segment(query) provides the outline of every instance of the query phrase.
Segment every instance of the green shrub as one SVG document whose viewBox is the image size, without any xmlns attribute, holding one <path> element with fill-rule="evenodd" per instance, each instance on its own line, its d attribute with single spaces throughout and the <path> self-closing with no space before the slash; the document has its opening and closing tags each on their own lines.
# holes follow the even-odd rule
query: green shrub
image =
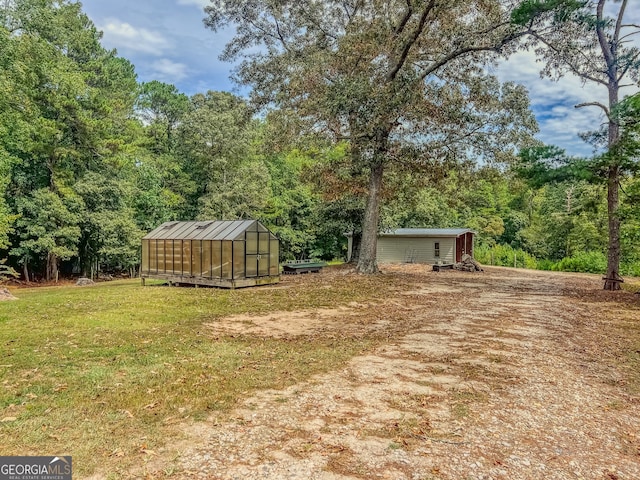
<svg viewBox="0 0 640 480">
<path fill-rule="evenodd" d="M 539 270 L 550 271 L 554 270 L 554 266 L 556 265 L 556 262 L 546 259 L 541 259 L 543 260 L 538 260 L 537 265 L 537 269 Z"/>
<path fill-rule="evenodd" d="M 640 261 L 634 262 L 625 262 L 621 263 L 620 272 L 621 270 L 621 275 L 625 276 L 640 277 Z"/>
<path fill-rule="evenodd" d="M 491 246 L 483 245 L 477 246 L 474 251 L 474 256 L 481 264 L 513 267 L 515 254 L 517 267 L 550 271 L 557 271 L 591 273 L 602 274 L 606 272 L 607 266 L 607 257 L 602 251 L 587 251 L 576 253 L 570 257 L 566 257 L 559 261 L 555 261 L 547 259 L 538 260 L 527 252 L 519 249 L 513 249 L 510 245 L 498 245 Z M 640 261 L 621 262 L 620 275 L 627 276 L 640 277 Z"/>
<path fill-rule="evenodd" d="M 19 277 L 19 274 L 11 267 L 5 264 L 7 260 L 6 258 L 1 260 L 0 261 L 0 282 L 7 280 L 10 276 L 15 278 Z"/>
<path fill-rule="evenodd" d="M 488 265 L 505 266 L 523 268 L 536 269 L 537 263 L 536 258 L 522 250 L 514 248 L 508 245 L 502 245 L 498 244 L 491 247 L 484 245 L 478 246 L 474 251 L 474 256 L 480 263 Z"/>
<path fill-rule="evenodd" d="M 554 264 L 552 270 L 559 271 L 593 273 L 606 273 L 607 261 L 606 257 L 602 252 L 596 251 L 586 251 L 577 253 L 570 257 L 566 257 Z"/>
</svg>

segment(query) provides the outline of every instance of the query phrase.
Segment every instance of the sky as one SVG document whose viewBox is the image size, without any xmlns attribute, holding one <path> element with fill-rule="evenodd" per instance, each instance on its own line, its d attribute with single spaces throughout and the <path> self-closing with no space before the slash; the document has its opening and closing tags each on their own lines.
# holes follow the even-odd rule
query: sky
<svg viewBox="0 0 640 480">
<path fill-rule="evenodd" d="M 208 0 L 82 0 L 83 10 L 103 33 L 103 47 L 117 49 L 119 55 L 131 61 L 135 66 L 140 82 L 157 80 L 175 85 L 180 91 L 189 95 L 210 90 L 230 91 L 242 95 L 247 90 L 236 85 L 229 78 L 232 65 L 220 61 L 218 57 L 233 34 L 232 30 L 217 33 L 205 28 L 203 7 L 208 4 Z M 576 104 L 596 100 L 606 103 L 607 93 L 603 86 L 584 85 L 578 77 L 568 76 L 556 82 L 539 77 L 540 66 L 532 52 L 520 52 L 490 71 L 504 81 L 514 81 L 528 88 L 532 109 L 538 121 L 540 130 L 537 138 L 547 144 L 561 146 L 571 155 L 590 155 L 593 149 L 579 138 L 578 133 L 598 129 L 605 119 L 597 107 L 573 108 Z M 640 24 L 640 9 L 627 9 L 628 23 Z"/>
</svg>

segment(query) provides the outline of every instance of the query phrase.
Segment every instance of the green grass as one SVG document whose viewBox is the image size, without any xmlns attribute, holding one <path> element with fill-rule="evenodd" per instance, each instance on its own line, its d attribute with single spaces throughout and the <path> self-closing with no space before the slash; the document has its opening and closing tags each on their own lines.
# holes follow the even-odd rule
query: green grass
<svg viewBox="0 0 640 480">
<path fill-rule="evenodd" d="M 99 468 L 116 476 L 145 455 L 145 451 L 159 449 L 177 423 L 206 418 L 212 411 L 226 411 L 252 391 L 263 388 L 280 388 L 341 365 L 347 359 L 371 347 L 372 339 L 336 337 L 260 338 L 248 336 L 214 336 L 205 325 L 228 315 L 327 307 L 371 298 L 381 285 L 364 277 L 346 282 L 338 278 L 323 288 L 310 288 L 300 281 L 287 288 L 263 288 L 228 290 L 142 286 L 136 281 L 118 281 L 90 287 L 52 287 L 16 290 L 19 301 L 0 303 L 0 442 L 2 455 L 73 455 L 76 475 L 87 475 Z"/>
</svg>

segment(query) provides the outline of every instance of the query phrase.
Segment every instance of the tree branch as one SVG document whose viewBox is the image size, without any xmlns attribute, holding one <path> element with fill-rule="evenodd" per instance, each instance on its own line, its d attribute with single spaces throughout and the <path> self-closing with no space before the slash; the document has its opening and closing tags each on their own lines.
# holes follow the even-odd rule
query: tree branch
<svg viewBox="0 0 640 480">
<path fill-rule="evenodd" d="M 607 117 L 611 122 L 612 119 L 610 113 L 609 108 L 603 104 L 599 102 L 584 102 L 586 103 L 582 103 L 575 105 L 576 109 L 585 107 L 590 106 L 596 106 L 602 109 Z"/>
<path fill-rule="evenodd" d="M 603 27 L 603 11 L 606 0 L 599 0 L 598 2 L 596 14 L 596 33 L 606 63 L 608 68 L 607 70 L 607 74 L 610 80 L 616 80 L 615 69 L 615 56 L 607 39 Z M 618 20 L 620 20 L 620 16 L 619 14 Z"/>
<path fill-rule="evenodd" d="M 431 0 L 426 6 L 421 15 L 418 25 L 411 36 L 405 44 L 401 54 L 396 64 L 387 75 L 386 78 L 388 82 L 393 81 L 404 64 L 405 63 L 411 48 L 417 41 L 424 28 L 428 17 L 435 5 L 435 0 Z"/>
<path fill-rule="evenodd" d="M 528 31 L 516 32 L 508 35 L 495 45 L 486 45 L 482 46 L 461 48 L 450 53 L 434 63 L 423 71 L 421 77 L 422 80 L 437 70 L 451 61 L 459 57 L 468 53 L 485 51 L 486 52 L 500 52 L 501 48 L 511 42 L 532 32 Z"/>
<path fill-rule="evenodd" d="M 278 19 L 274 16 L 274 20 L 277 34 L 277 38 L 278 38 L 285 49 L 288 50 L 287 42 L 285 40 L 282 34 L 282 33 Z"/>
<path fill-rule="evenodd" d="M 404 16 L 401 20 L 398 26 L 395 28 L 394 33 L 396 36 L 400 35 L 406 26 L 411 17 L 413 13 L 413 11 L 410 0 L 407 0 L 407 9 Z"/>
<path fill-rule="evenodd" d="M 338 35 L 329 31 L 323 27 L 320 21 L 318 21 L 314 15 L 310 15 L 305 17 L 324 35 L 328 38 L 330 38 L 335 41 L 338 41 Z M 344 2 L 342 2 L 343 8 L 347 17 L 347 21 L 346 25 L 339 25 L 345 28 L 351 22 L 352 18 Z M 304 2 L 301 2 L 300 10 L 305 11 Z"/>
<path fill-rule="evenodd" d="M 623 0 L 620 9 L 616 23 L 615 33 L 613 38 L 615 43 L 617 44 L 619 39 L 620 31 L 622 27 L 622 22 L 627 3 L 627 0 Z"/>
<path fill-rule="evenodd" d="M 565 57 L 559 49 L 553 44 L 547 41 L 544 37 L 540 36 L 537 32 L 533 31 L 529 31 L 528 34 L 532 35 L 535 39 L 539 41 L 545 45 L 556 53 L 562 56 L 564 63 L 568 66 L 572 73 L 580 77 L 585 79 L 608 87 L 608 82 L 602 79 L 600 79 L 582 71 L 577 67 L 571 61 Z M 606 71 L 601 73 L 607 74 Z M 584 52 L 580 52 L 581 56 Z"/>
<path fill-rule="evenodd" d="M 625 43 L 624 42 L 624 40 L 634 35 L 640 34 L 640 30 L 638 30 L 622 36 L 619 40 L 619 44 Z M 640 29 L 640 26 L 637 27 Z"/>
<path fill-rule="evenodd" d="M 636 60 L 640 57 L 640 52 L 639 50 L 627 63 L 627 64 L 622 71 L 618 76 L 617 81 L 619 82 L 626 74 L 633 65 Z"/>
<path fill-rule="evenodd" d="M 348 14 L 350 20 L 354 17 L 363 6 L 363 0 L 358 0 L 354 6 L 353 10 L 350 15 Z M 346 11 L 346 6 L 345 9 Z"/>
</svg>

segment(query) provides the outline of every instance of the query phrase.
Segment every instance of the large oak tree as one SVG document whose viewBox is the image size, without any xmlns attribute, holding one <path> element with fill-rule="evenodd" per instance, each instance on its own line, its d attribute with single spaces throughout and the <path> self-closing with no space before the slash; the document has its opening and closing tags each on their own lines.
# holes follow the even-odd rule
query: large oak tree
<svg viewBox="0 0 640 480">
<path fill-rule="evenodd" d="M 212 0 L 204 23 L 215 32 L 230 25 L 236 27 L 236 34 L 226 47 L 222 58 L 230 61 L 242 59 L 236 70 L 237 81 L 252 87 L 252 99 L 261 106 L 282 109 L 303 120 L 308 131 L 327 134 L 337 141 L 348 141 L 353 167 L 368 172 L 368 195 L 362 222 L 362 235 L 358 271 L 365 273 L 377 272 L 376 247 L 384 172 L 390 164 L 397 162 L 435 162 L 451 157 L 471 154 L 489 158 L 513 140 L 508 135 L 522 133 L 520 126 L 531 129 L 535 123 L 528 115 L 526 96 L 521 89 L 510 87 L 505 92 L 484 74 L 484 65 L 524 33 L 524 29 L 510 23 L 510 13 L 516 1 L 484 0 L 331 0 L 308 2 L 273 0 Z M 488 123 L 479 124 L 469 121 L 469 112 L 486 111 Z M 498 110 L 491 99 L 496 95 L 505 102 Z"/>
</svg>

